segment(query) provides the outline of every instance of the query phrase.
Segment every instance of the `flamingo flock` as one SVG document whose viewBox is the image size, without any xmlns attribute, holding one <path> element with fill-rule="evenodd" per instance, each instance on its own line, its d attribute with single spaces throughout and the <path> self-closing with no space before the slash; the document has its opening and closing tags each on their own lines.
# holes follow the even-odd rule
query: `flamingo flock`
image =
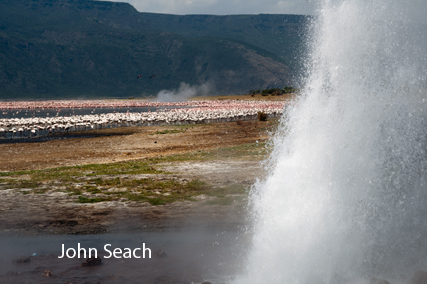
<svg viewBox="0 0 427 284">
<path fill-rule="evenodd" d="M 198 101 L 176 102 L 162 102 L 142 100 L 48 100 L 46 101 L 18 101 L 0 102 L 0 110 L 27 109 L 55 109 L 72 108 L 76 109 L 85 108 L 109 108 L 132 107 L 174 107 L 197 106 L 209 106 L 212 101 Z"/>
<path fill-rule="evenodd" d="M 61 116 L 50 117 L 12 118 L 0 119 L 0 138 L 24 138 L 44 136 L 55 133 L 63 133 L 95 129 L 137 126 L 207 123 L 218 122 L 223 122 L 241 120 L 256 119 L 259 111 L 267 113 L 269 117 L 276 117 L 282 114 L 287 102 L 278 102 L 252 101 L 234 100 L 171 102 L 133 101 L 105 101 L 101 100 L 73 101 L 57 100 L 55 101 L 42 101 L 0 102 L 0 111 L 31 109 L 91 108 L 142 107 L 172 107 L 151 112 L 127 113 L 115 113 Z"/>
</svg>

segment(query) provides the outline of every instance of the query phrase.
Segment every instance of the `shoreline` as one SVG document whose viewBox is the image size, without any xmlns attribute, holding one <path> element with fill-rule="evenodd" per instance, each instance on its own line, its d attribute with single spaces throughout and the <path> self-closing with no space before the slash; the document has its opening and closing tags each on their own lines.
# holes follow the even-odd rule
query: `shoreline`
<svg viewBox="0 0 427 284">
<path fill-rule="evenodd" d="M 279 119 L 264 121 L 242 121 L 212 124 L 200 124 L 183 128 L 179 126 L 160 126 L 110 129 L 93 131 L 101 136 L 90 138 L 79 138 L 32 143 L 0 144 L 0 159 L 12 161 L 2 166 L 0 174 L 0 212 L 0 235 L 91 234 L 122 232 L 155 232 L 180 229 L 197 224 L 226 229 L 246 225 L 246 207 L 249 188 L 257 178 L 262 177 L 262 160 L 266 158 L 268 147 L 265 143 L 277 126 Z M 39 155 L 42 148 L 45 155 Z"/>
<path fill-rule="evenodd" d="M 0 159 L 8 162 L 0 165 L 0 241 L 6 249 L 0 259 L 0 282 L 13 283 L 29 282 L 34 283 L 140 283 L 141 279 L 146 283 L 227 283 L 241 271 L 251 234 L 248 203 L 250 187 L 258 177 L 262 179 L 265 171 L 262 161 L 266 159 L 271 149 L 268 141 L 278 126 L 280 118 L 271 118 L 267 121 L 247 120 L 203 124 L 132 127 L 92 130 L 72 134 L 66 139 L 29 143 L 0 143 Z M 101 253 L 102 265 L 89 266 L 83 258 L 58 258 L 62 247 L 75 248 L 79 242 L 83 247 L 98 248 L 100 254 L 105 244 L 112 244 L 111 249 L 140 248 L 143 241 L 152 251 L 153 257 L 149 259 L 105 258 Z"/>
</svg>

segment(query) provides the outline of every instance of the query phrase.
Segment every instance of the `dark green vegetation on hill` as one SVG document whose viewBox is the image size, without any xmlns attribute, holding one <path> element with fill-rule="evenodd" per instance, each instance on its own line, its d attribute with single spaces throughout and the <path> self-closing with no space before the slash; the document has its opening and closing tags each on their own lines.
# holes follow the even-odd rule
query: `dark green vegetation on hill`
<svg viewBox="0 0 427 284">
<path fill-rule="evenodd" d="M 214 91 L 243 93 L 250 89 L 267 88 L 293 84 L 298 65 L 296 59 L 301 51 L 302 36 L 307 19 L 303 16 L 287 15 L 252 15 L 218 16 L 202 15 L 182 16 L 146 13 L 139 13 L 130 4 L 87 0 L 1 0 L 0 5 L 0 99 L 10 99 L 86 97 L 120 97 L 152 95 L 163 89 L 175 89 L 183 82 L 196 85 L 209 82 Z M 140 73 L 143 77 L 136 79 Z M 149 79 L 155 73 L 155 78 Z"/>
</svg>

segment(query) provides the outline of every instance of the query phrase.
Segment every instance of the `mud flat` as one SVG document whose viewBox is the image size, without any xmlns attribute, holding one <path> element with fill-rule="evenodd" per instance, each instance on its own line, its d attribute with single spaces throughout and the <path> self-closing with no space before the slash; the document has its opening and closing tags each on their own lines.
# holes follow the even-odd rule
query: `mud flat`
<svg viewBox="0 0 427 284">
<path fill-rule="evenodd" d="M 255 179 L 264 176 L 262 163 L 271 148 L 267 142 L 279 123 L 277 118 L 266 122 L 251 121 L 175 126 L 160 126 L 105 129 L 71 134 L 68 138 L 35 143 L 9 143 L 0 145 L 0 160 L 5 162 L 0 163 L 0 239 L 2 247 L 8 247 L 1 258 L 0 283 L 108 283 L 201 283 L 208 280 L 214 283 L 226 283 L 239 268 L 248 234 L 246 230 L 248 192 Z M 87 247 L 98 247 L 100 252 L 106 242 L 114 247 L 137 246 L 142 242 L 152 249 L 153 259 L 105 259 L 102 265 L 95 267 L 82 267 L 83 259 L 59 259 L 62 243 L 75 248 L 78 242 Z M 29 263 L 19 261 L 29 257 Z"/>
</svg>

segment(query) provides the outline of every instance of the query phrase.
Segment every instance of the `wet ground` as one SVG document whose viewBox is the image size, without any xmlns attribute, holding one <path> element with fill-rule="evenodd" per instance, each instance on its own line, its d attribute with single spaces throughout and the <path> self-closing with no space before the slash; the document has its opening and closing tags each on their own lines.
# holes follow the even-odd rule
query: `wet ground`
<svg viewBox="0 0 427 284">
<path fill-rule="evenodd" d="M 212 283 L 228 283 L 240 269 L 249 236 L 248 199 L 248 190 L 257 178 L 263 178 L 263 168 L 260 162 L 266 157 L 258 149 L 257 144 L 268 140 L 278 120 L 266 122 L 247 121 L 190 126 L 166 126 L 107 129 L 82 134 L 90 137 L 32 143 L 0 144 L 0 168 L 3 172 L 0 183 L 0 242 L 2 253 L 0 260 L 0 283 L 202 283 L 208 281 Z M 116 165 L 131 161 L 151 164 L 152 173 L 136 174 L 95 174 L 95 178 L 101 180 L 145 180 L 186 182 L 197 180 L 212 190 L 199 192 L 191 197 L 159 205 L 122 198 L 90 203 L 79 203 L 77 197 L 64 188 L 80 185 L 85 177 L 61 179 L 61 170 L 78 165 L 97 164 Z M 86 248 L 97 248 L 103 265 L 86 267 L 82 265 L 86 258 L 60 259 L 62 243 L 67 248 L 77 248 L 77 243 Z M 111 244 L 113 248 L 140 248 L 142 243 L 152 250 L 152 259 L 116 258 L 104 259 L 104 244 Z M 36 175 L 41 176 L 47 172 L 58 171 L 58 181 L 38 181 L 38 185 L 31 185 L 31 179 Z M 130 190 L 115 186 L 103 186 L 102 192 L 82 192 L 83 196 L 92 197 L 108 194 L 111 190 Z M 237 186 L 247 190 L 226 191 Z M 29 185 L 22 186 L 22 179 Z"/>
<path fill-rule="evenodd" d="M 0 264 L 0 283 L 155 283 L 159 284 L 174 283 L 202 283 L 208 281 L 212 283 L 225 283 L 230 281 L 237 272 L 241 270 L 241 263 L 247 243 L 248 237 L 239 229 L 231 231 L 211 230 L 200 227 L 195 227 L 183 231 L 163 233 L 106 234 L 102 235 L 70 236 L 48 236 L 1 238 L 2 246 L 2 256 Z M 88 257 L 89 247 L 93 258 L 97 249 L 97 257 L 101 259 L 101 265 L 83 266 L 86 261 L 82 250 L 80 257 L 68 258 L 66 253 L 68 249 L 73 248 L 77 250 L 78 246 L 85 249 Z M 123 253 L 130 250 L 132 254 L 118 253 L 119 248 Z M 65 249 L 65 258 L 58 258 L 64 255 L 63 245 Z M 73 256 L 70 249 L 68 256 Z M 118 252 L 114 256 L 114 249 Z"/>
</svg>

